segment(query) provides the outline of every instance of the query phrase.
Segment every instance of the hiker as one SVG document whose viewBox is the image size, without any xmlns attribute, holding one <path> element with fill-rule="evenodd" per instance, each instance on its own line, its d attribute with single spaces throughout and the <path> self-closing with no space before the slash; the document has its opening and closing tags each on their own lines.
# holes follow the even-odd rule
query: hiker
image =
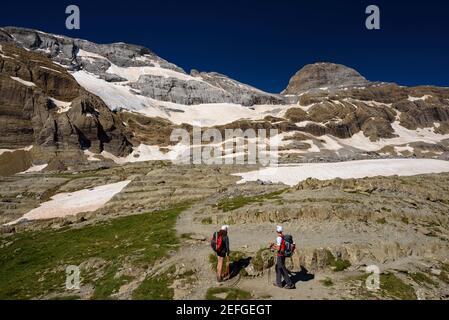
<svg viewBox="0 0 449 320">
<path fill-rule="evenodd" d="M 294 245 L 292 241 L 287 243 L 284 235 L 282 226 L 277 226 L 276 231 L 277 233 L 276 244 L 272 243 L 270 246 L 270 250 L 274 248 L 277 252 L 277 257 L 275 269 L 276 269 L 276 282 L 274 285 L 282 288 L 282 277 L 286 283 L 285 289 L 294 289 L 295 285 L 293 284 L 288 272 L 287 267 L 286 269 L 285 262 L 286 256 L 291 256 L 292 252 L 294 251 Z M 293 249 L 285 250 L 292 245 Z"/>
<path fill-rule="evenodd" d="M 230 251 L 228 233 L 229 226 L 223 225 L 219 231 L 214 233 L 211 242 L 212 249 L 216 252 L 217 256 L 217 282 L 221 282 L 226 279 L 223 279 L 223 264 L 225 257 L 229 257 Z M 226 270 L 226 276 L 227 278 L 229 275 L 229 270 Z"/>
</svg>

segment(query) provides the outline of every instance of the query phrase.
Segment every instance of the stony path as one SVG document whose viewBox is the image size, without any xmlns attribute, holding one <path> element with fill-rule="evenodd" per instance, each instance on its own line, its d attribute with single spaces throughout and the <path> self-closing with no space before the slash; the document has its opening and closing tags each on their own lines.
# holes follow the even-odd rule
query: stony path
<svg viewBox="0 0 449 320">
<path fill-rule="evenodd" d="M 273 268 L 260 277 L 252 278 L 237 277 L 222 284 L 218 284 L 215 278 L 215 274 L 211 269 L 208 257 L 212 252 L 209 245 L 209 237 L 215 231 L 215 226 L 211 225 L 204 225 L 195 221 L 195 216 L 204 205 L 200 203 L 183 212 L 177 221 L 176 228 L 179 236 L 186 234 L 193 234 L 193 238 L 202 238 L 206 241 L 197 241 L 193 240 L 183 246 L 174 257 L 167 261 L 167 263 L 181 263 L 188 264 L 188 267 L 197 271 L 198 280 L 191 289 L 179 298 L 184 299 L 203 299 L 208 289 L 212 287 L 222 286 L 227 287 L 236 287 L 252 293 L 253 297 L 261 298 L 280 299 L 316 299 L 331 298 L 333 290 L 329 290 L 322 285 L 319 280 L 324 279 L 326 275 L 321 275 L 315 279 L 305 282 L 298 282 L 298 290 L 288 290 L 276 288 L 271 284 L 275 279 L 275 273 Z M 248 225 L 242 226 L 232 226 L 232 230 L 230 234 L 232 237 L 231 249 L 235 250 L 248 252 L 249 254 L 253 253 L 265 243 L 268 244 L 268 241 L 263 241 L 263 237 L 256 241 L 253 248 L 247 247 L 247 238 L 255 239 L 260 232 L 260 227 Z"/>
</svg>

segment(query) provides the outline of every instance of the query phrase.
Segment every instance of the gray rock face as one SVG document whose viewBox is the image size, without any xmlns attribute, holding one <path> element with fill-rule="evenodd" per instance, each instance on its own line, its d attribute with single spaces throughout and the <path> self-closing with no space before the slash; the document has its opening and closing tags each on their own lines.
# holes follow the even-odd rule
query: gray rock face
<svg viewBox="0 0 449 320">
<path fill-rule="evenodd" d="M 83 40 L 49 34 L 34 30 L 11 27 L 7 27 L 0 31 L 13 37 L 14 41 L 27 49 L 45 54 L 54 61 L 67 67 L 71 71 L 83 70 L 96 75 L 107 82 L 124 82 L 128 80 L 118 75 L 107 72 L 112 64 L 122 68 L 135 67 L 157 67 L 173 71 L 186 75 L 185 71 L 161 58 L 145 47 L 122 43 L 104 44 L 97 44 Z M 137 89 L 144 95 L 162 101 L 168 101 L 188 105 L 210 103 L 232 103 L 250 106 L 257 104 L 285 104 L 285 98 L 279 95 L 270 94 L 238 82 L 218 73 L 200 73 L 193 70 L 191 80 L 187 80 L 174 77 L 165 77 L 153 75 L 142 75 L 137 82 L 129 83 L 130 87 Z"/>
<path fill-rule="evenodd" d="M 12 37 L 7 33 L 0 29 L 0 42 L 9 42 L 13 41 Z"/>
<path fill-rule="evenodd" d="M 284 100 L 279 96 L 271 95 L 246 85 L 237 82 L 219 74 L 202 73 L 200 74 L 195 72 L 191 74 L 198 80 L 194 80 L 187 81 L 171 77 L 167 78 L 150 75 L 142 75 L 136 83 L 131 84 L 131 87 L 138 90 L 144 95 L 158 100 L 167 101 L 188 105 L 210 103 L 229 103 L 240 104 L 246 106 L 251 106 L 257 104 L 283 104 Z"/>
<path fill-rule="evenodd" d="M 45 33 L 40 31 L 30 29 L 11 27 L 7 27 L 0 30 L 12 36 L 17 43 L 28 49 L 36 51 L 43 51 L 48 54 L 51 59 L 65 65 L 83 66 L 79 58 L 79 49 L 90 52 L 101 56 L 120 67 L 130 67 L 153 66 L 155 65 L 148 61 L 152 60 L 157 63 L 163 68 L 170 69 L 184 73 L 182 69 L 164 60 L 145 47 L 123 43 L 101 44 L 97 44 L 89 41 Z M 138 59 L 144 56 L 150 59 Z"/>
<path fill-rule="evenodd" d="M 142 67 L 146 66 L 151 67 L 157 65 L 163 68 L 173 70 L 181 73 L 185 73 L 183 70 L 159 57 L 148 49 L 144 47 L 122 43 L 102 44 L 98 44 L 79 39 L 74 39 L 69 37 L 49 34 L 35 30 L 12 27 L 7 27 L 0 30 L 3 34 L 8 35 L 18 44 L 29 50 L 35 51 L 45 55 L 54 61 L 67 67 L 69 71 L 84 70 L 98 76 L 102 79 L 109 82 L 118 82 L 127 81 L 123 77 L 106 72 L 112 63 L 120 67 Z M 84 57 L 85 51 L 93 56 Z"/>
<path fill-rule="evenodd" d="M 127 155 L 131 150 L 131 145 L 124 133 L 124 127 L 114 113 L 97 97 L 85 91 L 63 67 L 53 63 L 50 59 L 31 51 L 27 51 L 12 44 L 3 42 L 1 47 L 0 66 L 0 138 L 0 148 L 12 149 L 35 145 L 40 146 L 49 150 L 88 149 L 98 152 L 107 151 L 117 155 Z M 58 103 L 68 104 L 68 110 L 62 112 Z"/>
<path fill-rule="evenodd" d="M 205 73 L 207 72 L 199 72 L 195 70 L 192 70 L 191 75 L 199 78 L 214 87 L 227 92 L 233 97 L 234 103 L 240 104 L 248 106 L 259 104 L 286 104 L 286 99 L 279 95 L 270 94 L 245 84 L 241 83 L 226 76 L 215 72 Z"/>
<path fill-rule="evenodd" d="M 305 66 L 292 77 L 287 88 L 282 94 L 295 95 L 310 90 L 322 88 L 334 89 L 336 88 L 360 86 L 368 85 L 370 82 L 368 81 L 355 70 L 342 65 L 330 63 L 318 63 Z"/>
</svg>

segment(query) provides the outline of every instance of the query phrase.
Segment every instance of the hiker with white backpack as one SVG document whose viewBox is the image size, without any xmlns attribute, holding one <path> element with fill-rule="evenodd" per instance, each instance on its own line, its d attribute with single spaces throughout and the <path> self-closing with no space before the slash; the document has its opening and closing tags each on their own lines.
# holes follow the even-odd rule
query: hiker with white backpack
<svg viewBox="0 0 449 320">
<path fill-rule="evenodd" d="M 285 265 L 285 261 L 286 257 L 290 257 L 293 255 L 295 248 L 295 244 L 291 235 L 284 235 L 282 226 L 277 226 L 276 230 L 277 234 L 276 243 L 272 243 L 270 246 L 270 250 L 274 248 L 277 252 L 277 257 L 275 269 L 276 269 L 276 283 L 273 284 L 278 287 L 283 288 L 282 281 L 282 277 L 286 284 L 284 288 L 289 289 L 295 289 L 295 285 L 292 281 L 290 277 L 287 269 Z"/>
<path fill-rule="evenodd" d="M 222 282 L 228 278 L 230 273 L 229 268 L 229 260 L 230 248 L 229 243 L 228 232 L 229 226 L 225 225 L 224 224 L 218 232 L 214 232 L 211 241 L 211 246 L 214 251 L 217 255 L 217 281 Z M 228 263 L 225 271 L 225 275 L 223 277 L 223 262 L 226 257 L 228 257 Z"/>
</svg>

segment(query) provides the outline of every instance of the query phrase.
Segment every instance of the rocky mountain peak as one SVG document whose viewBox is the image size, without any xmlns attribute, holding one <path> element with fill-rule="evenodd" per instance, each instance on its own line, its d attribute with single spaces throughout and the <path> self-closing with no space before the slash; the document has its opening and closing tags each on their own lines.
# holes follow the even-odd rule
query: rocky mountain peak
<svg viewBox="0 0 449 320">
<path fill-rule="evenodd" d="M 283 94 L 290 94 L 295 95 L 309 90 L 320 89 L 331 89 L 347 87 L 363 86 L 371 83 L 367 80 L 359 73 L 355 70 L 344 65 L 324 62 L 319 63 L 311 64 L 305 66 L 292 77 L 286 90 L 284 90 Z"/>
</svg>

